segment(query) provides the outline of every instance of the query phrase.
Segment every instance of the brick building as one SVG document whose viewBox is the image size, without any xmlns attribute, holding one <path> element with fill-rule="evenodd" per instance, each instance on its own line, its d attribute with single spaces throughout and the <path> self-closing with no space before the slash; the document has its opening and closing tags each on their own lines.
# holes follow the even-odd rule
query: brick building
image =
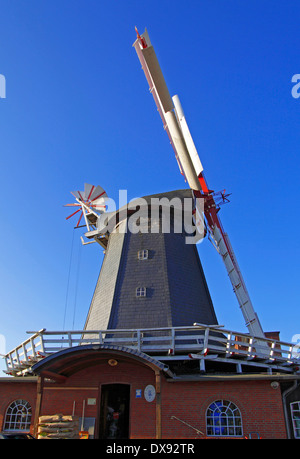
<svg viewBox="0 0 300 459">
<path fill-rule="evenodd" d="M 300 376 L 292 345 L 280 342 L 278 334 L 266 334 L 265 338 L 257 338 L 245 333 L 234 332 L 219 326 L 195 244 L 186 244 L 187 231 L 174 232 L 175 212 L 173 208 L 170 233 L 161 231 L 162 211 L 139 221 L 145 228 L 158 227 L 160 231 L 132 231 L 107 233 L 98 228 L 86 235 L 96 239 L 105 249 L 105 256 L 83 331 L 53 332 L 41 330 L 6 355 L 8 377 L 0 378 L 0 430 L 8 431 L 21 430 L 38 434 L 39 417 L 60 414 L 79 418 L 79 430 L 89 433 L 89 438 L 117 439 L 122 438 L 136 439 L 255 438 L 300 438 L 300 393 L 298 387 Z M 189 191 L 179 191 L 162 195 L 170 200 L 177 196 L 182 203 L 189 195 Z M 128 215 L 122 219 L 118 211 L 114 229 L 128 223 Z M 145 202 L 148 209 L 150 196 Z"/>
<path fill-rule="evenodd" d="M 291 422 L 290 401 L 299 405 L 299 391 L 295 390 L 288 398 L 283 394 L 286 390 L 294 387 L 299 377 L 294 375 L 259 373 L 226 374 L 214 373 L 206 374 L 194 372 L 190 374 L 174 375 L 167 367 L 140 352 L 129 353 L 127 349 L 96 346 L 82 346 L 57 353 L 49 358 L 44 359 L 36 366 L 35 373 L 39 376 L 29 377 L 0 378 L 0 429 L 5 430 L 16 427 L 36 433 L 35 429 L 39 416 L 59 413 L 78 416 L 83 419 L 82 430 L 89 430 L 91 438 L 129 438 L 133 439 L 156 438 L 170 439 L 185 438 L 233 438 L 258 437 L 266 439 L 293 438 L 298 437 L 298 431 L 293 429 Z M 23 408 L 24 424 L 19 424 L 16 417 L 14 425 L 8 426 L 9 408 L 15 401 L 29 405 L 28 411 Z M 220 425 L 220 412 L 223 412 L 223 421 Z M 113 410 L 109 421 L 110 406 Z"/>
</svg>

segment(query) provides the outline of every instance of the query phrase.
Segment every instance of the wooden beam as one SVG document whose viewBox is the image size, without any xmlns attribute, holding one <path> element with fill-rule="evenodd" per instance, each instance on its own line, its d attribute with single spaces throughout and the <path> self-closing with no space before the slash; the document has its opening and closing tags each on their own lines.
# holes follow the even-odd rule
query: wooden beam
<svg viewBox="0 0 300 459">
<path fill-rule="evenodd" d="M 42 374 L 44 377 L 45 378 L 53 380 L 58 383 L 63 383 L 66 381 L 67 377 L 63 375 L 58 374 L 54 372 L 45 370 L 46 371 L 42 371 Z"/>
<path fill-rule="evenodd" d="M 41 410 L 43 391 L 44 381 L 44 377 L 42 376 L 38 376 L 37 387 L 37 395 L 35 412 L 34 421 L 34 437 L 38 436 L 37 435 L 38 422 L 39 420 Z"/>
</svg>

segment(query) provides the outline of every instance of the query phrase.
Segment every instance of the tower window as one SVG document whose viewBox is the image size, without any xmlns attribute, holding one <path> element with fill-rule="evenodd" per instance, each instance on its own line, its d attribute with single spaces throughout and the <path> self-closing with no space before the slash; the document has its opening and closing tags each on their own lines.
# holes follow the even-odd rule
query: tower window
<svg viewBox="0 0 300 459">
<path fill-rule="evenodd" d="M 139 260 L 143 260 L 148 259 L 148 250 L 141 250 L 139 251 L 138 252 L 138 258 Z"/>
<path fill-rule="evenodd" d="M 138 287 L 136 290 L 136 297 L 146 297 L 146 287 Z"/>
</svg>

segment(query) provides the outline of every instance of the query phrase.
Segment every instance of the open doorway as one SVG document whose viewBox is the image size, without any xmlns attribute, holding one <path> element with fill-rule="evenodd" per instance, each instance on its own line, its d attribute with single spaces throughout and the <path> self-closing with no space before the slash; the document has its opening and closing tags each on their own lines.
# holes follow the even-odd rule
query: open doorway
<svg viewBox="0 0 300 459">
<path fill-rule="evenodd" d="M 127 384 L 107 384 L 101 386 L 100 420 L 99 427 L 99 438 L 106 439 L 129 438 L 129 417 L 130 395 L 130 386 Z"/>
</svg>

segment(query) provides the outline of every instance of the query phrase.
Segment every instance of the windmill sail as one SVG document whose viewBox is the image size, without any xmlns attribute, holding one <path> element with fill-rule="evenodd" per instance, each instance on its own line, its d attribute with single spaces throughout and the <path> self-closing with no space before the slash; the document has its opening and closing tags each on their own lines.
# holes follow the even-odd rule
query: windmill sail
<svg viewBox="0 0 300 459">
<path fill-rule="evenodd" d="M 255 312 L 239 268 L 227 234 L 225 233 L 218 214 L 219 207 L 214 200 L 213 193 L 209 189 L 203 174 L 203 168 L 187 124 L 178 96 L 171 98 L 154 50 L 149 38 L 149 34 L 146 30 L 141 36 L 137 33 L 137 38 L 133 45 L 140 61 L 154 99 L 163 122 L 164 127 L 168 135 L 181 171 L 193 192 L 197 203 L 201 198 L 205 200 L 204 211 L 207 225 L 215 246 L 223 260 L 248 328 L 251 334 L 258 337 L 265 337 L 264 333 L 258 318 Z M 201 206 L 198 206 L 198 214 Z"/>
</svg>

